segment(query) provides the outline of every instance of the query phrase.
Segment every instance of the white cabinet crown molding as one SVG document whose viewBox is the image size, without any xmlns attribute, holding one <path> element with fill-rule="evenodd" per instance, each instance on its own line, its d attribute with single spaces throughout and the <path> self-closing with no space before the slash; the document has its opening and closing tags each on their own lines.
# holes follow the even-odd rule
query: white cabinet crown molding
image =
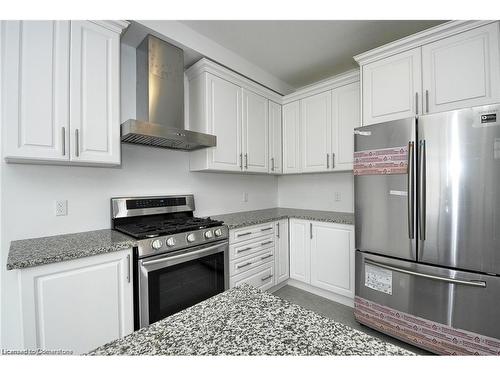
<svg viewBox="0 0 500 375">
<path fill-rule="evenodd" d="M 343 73 L 338 74 L 310 85 L 305 86 L 290 94 L 282 97 L 282 104 L 286 104 L 292 102 L 326 91 L 356 82 L 360 81 L 360 74 L 359 69 L 356 68 Z"/>
<path fill-rule="evenodd" d="M 193 79 L 203 72 L 207 72 L 212 74 L 253 92 L 277 103 L 282 103 L 282 95 L 275 92 L 258 83 L 247 78 L 238 73 L 220 65 L 206 58 L 203 58 L 187 69 L 185 73 L 189 81 Z"/>
<path fill-rule="evenodd" d="M 422 31 L 400 39 L 357 55 L 352 58 L 360 65 L 363 65 L 396 54 L 433 42 L 440 39 L 491 23 L 497 22 L 493 20 L 472 21 L 470 20 L 459 20 L 457 21 L 450 21 L 442 24 Z"/>
<path fill-rule="evenodd" d="M 130 22 L 129 21 L 121 20 L 90 20 L 90 22 L 92 22 L 98 25 L 106 28 L 112 31 L 120 34 L 126 29 L 127 29 L 130 24 Z"/>
</svg>

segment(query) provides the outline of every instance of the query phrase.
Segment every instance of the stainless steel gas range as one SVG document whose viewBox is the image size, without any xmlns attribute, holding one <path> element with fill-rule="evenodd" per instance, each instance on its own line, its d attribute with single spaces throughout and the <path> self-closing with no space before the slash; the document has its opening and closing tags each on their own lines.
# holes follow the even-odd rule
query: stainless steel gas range
<svg viewBox="0 0 500 375">
<path fill-rule="evenodd" d="M 229 282 L 228 247 L 228 229 L 222 222 L 206 218 L 199 218 L 192 216 L 195 208 L 193 195 L 180 195 L 178 196 L 163 196 L 111 198 L 111 206 L 112 228 L 131 236 L 137 240 L 137 245 L 134 249 L 134 322 L 135 330 L 144 327 L 228 289 Z"/>
</svg>

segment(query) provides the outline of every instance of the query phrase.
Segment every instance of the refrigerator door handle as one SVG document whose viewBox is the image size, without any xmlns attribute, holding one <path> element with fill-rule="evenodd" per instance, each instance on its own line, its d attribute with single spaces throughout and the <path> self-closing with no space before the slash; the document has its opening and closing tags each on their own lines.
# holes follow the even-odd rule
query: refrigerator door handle
<svg viewBox="0 0 500 375">
<path fill-rule="evenodd" d="M 375 266 L 393 271 L 406 274 L 430 279 L 440 281 L 462 285 L 472 286 L 477 287 L 486 288 L 486 281 L 468 280 L 464 280 L 451 278 L 423 273 L 410 270 L 389 265 L 382 263 L 377 262 L 369 259 L 364 259 L 365 264 L 369 264 Z"/>
<path fill-rule="evenodd" d="M 414 239 L 414 142 L 410 141 L 408 144 L 408 164 L 407 183 L 408 187 L 407 188 L 408 192 L 407 196 L 408 214 L 408 231 L 409 239 Z"/>
<path fill-rule="evenodd" d="M 420 240 L 425 240 L 426 236 L 426 151 L 425 140 L 420 140 L 419 148 L 419 222 L 420 236 Z"/>
</svg>

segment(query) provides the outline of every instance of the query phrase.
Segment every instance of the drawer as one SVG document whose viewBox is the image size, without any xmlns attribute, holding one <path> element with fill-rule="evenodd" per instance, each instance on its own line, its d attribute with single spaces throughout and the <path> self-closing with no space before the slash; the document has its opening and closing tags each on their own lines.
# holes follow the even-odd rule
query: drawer
<svg viewBox="0 0 500 375">
<path fill-rule="evenodd" d="M 271 261 L 255 269 L 246 272 L 236 277 L 230 279 L 230 287 L 234 287 L 245 283 L 260 289 L 262 290 L 266 290 L 274 286 L 274 271 L 273 262 Z"/>
<path fill-rule="evenodd" d="M 268 248 L 258 253 L 248 256 L 242 257 L 230 262 L 229 267 L 229 273 L 230 277 L 235 276 L 266 263 L 274 260 L 274 248 Z"/>
<path fill-rule="evenodd" d="M 251 226 L 230 230 L 229 239 L 229 243 L 231 244 L 251 239 L 270 234 L 274 234 L 274 222 L 268 222 L 268 223 Z"/>
<path fill-rule="evenodd" d="M 255 254 L 265 249 L 274 248 L 274 234 L 266 236 L 251 240 L 242 242 L 235 244 L 229 246 L 229 261 L 235 260 L 239 258 L 248 256 L 252 254 Z"/>
</svg>

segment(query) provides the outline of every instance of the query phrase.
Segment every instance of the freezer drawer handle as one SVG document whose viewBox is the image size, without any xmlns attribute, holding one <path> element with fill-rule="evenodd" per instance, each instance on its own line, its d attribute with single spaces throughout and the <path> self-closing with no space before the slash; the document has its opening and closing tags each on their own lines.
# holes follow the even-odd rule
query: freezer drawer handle
<svg viewBox="0 0 500 375">
<path fill-rule="evenodd" d="M 461 285 L 465 285 L 486 288 L 486 281 L 463 280 L 427 274 L 409 270 L 392 266 L 367 259 L 364 259 L 365 264 L 369 264 L 380 267 L 386 269 L 402 273 L 425 278 L 452 283 Z"/>
</svg>

